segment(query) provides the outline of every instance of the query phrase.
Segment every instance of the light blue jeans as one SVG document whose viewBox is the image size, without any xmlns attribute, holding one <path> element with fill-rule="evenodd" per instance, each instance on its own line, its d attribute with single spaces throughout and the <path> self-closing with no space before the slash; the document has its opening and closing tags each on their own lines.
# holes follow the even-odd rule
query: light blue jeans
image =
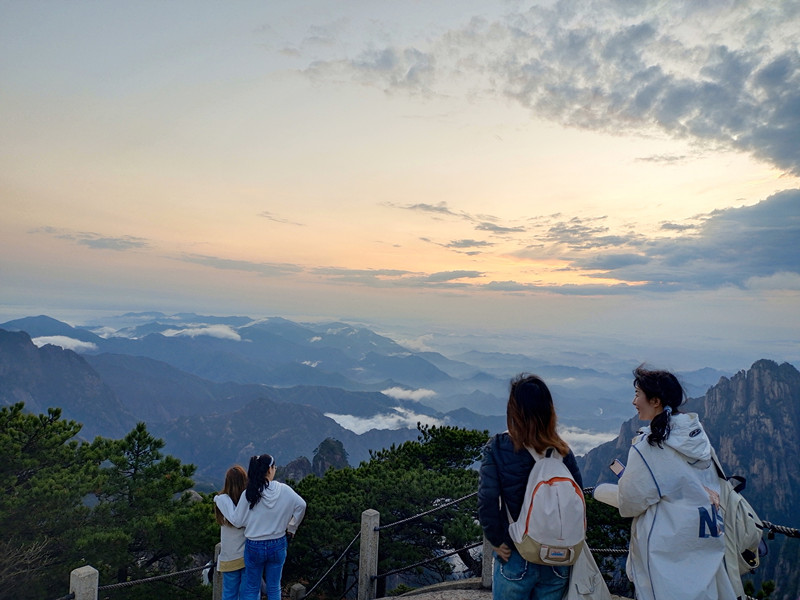
<svg viewBox="0 0 800 600">
<path fill-rule="evenodd" d="M 246 581 L 244 568 L 235 571 L 223 572 L 222 600 L 240 600 L 245 598 L 245 587 Z"/>
<path fill-rule="evenodd" d="M 268 600 L 281 600 L 281 582 L 282 570 L 287 554 L 287 540 L 285 536 L 279 539 L 258 541 L 246 539 L 244 554 L 246 583 L 244 600 L 260 600 L 262 574 L 265 578 L 267 595 Z"/>
<path fill-rule="evenodd" d="M 512 547 L 510 559 L 504 563 L 495 553 L 492 590 L 493 600 L 561 600 L 567 588 L 569 581 L 570 567 L 553 567 L 526 562 L 516 550 Z"/>
</svg>

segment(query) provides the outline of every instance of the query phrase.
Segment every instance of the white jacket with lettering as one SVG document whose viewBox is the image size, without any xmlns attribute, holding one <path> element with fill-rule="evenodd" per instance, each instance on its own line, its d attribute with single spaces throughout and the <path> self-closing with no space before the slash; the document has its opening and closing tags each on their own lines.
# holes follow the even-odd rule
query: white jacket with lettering
<svg viewBox="0 0 800 600">
<path fill-rule="evenodd" d="M 626 568 L 629 579 L 634 582 L 637 600 L 732 600 L 736 598 L 724 565 L 724 529 L 720 513 L 712 504 L 709 491 L 719 494 L 719 482 L 711 460 L 711 444 L 696 415 L 680 413 L 670 416 L 671 431 L 662 448 L 650 445 L 647 440 L 650 428 L 643 428 L 632 444 L 625 469 L 619 481 L 619 511 L 623 517 L 633 517 L 630 547 Z"/>
</svg>

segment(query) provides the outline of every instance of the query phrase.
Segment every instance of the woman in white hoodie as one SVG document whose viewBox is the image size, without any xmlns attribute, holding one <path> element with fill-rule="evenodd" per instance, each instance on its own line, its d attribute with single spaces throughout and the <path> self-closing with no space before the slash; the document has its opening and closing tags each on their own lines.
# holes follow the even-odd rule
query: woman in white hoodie
<svg viewBox="0 0 800 600">
<path fill-rule="evenodd" d="M 724 527 L 719 509 L 719 483 L 711 458 L 711 444 L 696 414 L 678 411 L 686 396 L 676 377 L 667 371 L 652 371 L 641 366 L 634 371 L 635 396 L 633 402 L 641 421 L 651 421 L 633 441 L 618 489 L 620 515 L 633 518 L 629 553 L 626 568 L 628 577 L 633 581 L 637 600 L 732 600 L 736 598 L 724 565 Z"/>
<path fill-rule="evenodd" d="M 268 600 L 281 600 L 281 575 L 287 552 L 288 538 L 294 535 L 305 514 L 306 502 L 290 486 L 274 480 L 276 470 L 275 459 L 269 453 L 251 457 L 248 470 L 248 483 L 246 491 L 236 506 L 225 496 L 215 496 L 215 502 L 227 519 L 235 526 L 244 526 L 246 539 L 244 553 L 246 587 L 244 598 L 250 600 L 259 600 L 262 575 L 265 576 Z"/>
</svg>

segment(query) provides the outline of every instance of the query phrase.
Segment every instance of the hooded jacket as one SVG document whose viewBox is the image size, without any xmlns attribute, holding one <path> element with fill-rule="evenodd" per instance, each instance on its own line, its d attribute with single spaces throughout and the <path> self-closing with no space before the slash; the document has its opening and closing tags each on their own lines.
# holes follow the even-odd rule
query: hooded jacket
<svg viewBox="0 0 800 600">
<path fill-rule="evenodd" d="M 480 481 L 478 495 L 478 516 L 486 538 L 493 546 L 498 547 L 504 543 L 511 548 L 515 547 L 508 531 L 509 522 L 506 507 L 515 521 L 519 517 L 529 476 L 535 461 L 529 452 L 524 448 L 517 452 L 507 431 L 493 436 L 485 446 L 480 471 Z M 582 489 L 582 480 L 574 454 L 570 451 L 563 460 L 578 485 Z"/>
<path fill-rule="evenodd" d="M 244 527 L 245 537 L 250 540 L 267 540 L 278 539 L 289 533 L 294 534 L 303 518 L 306 510 L 306 501 L 288 485 L 273 480 L 265 487 L 259 500 L 251 510 L 245 494 L 241 495 L 238 504 L 234 507 L 232 500 L 226 495 L 218 495 L 213 498 L 225 518 L 235 527 Z"/>
<path fill-rule="evenodd" d="M 712 503 L 713 493 L 719 494 L 719 483 L 711 458 L 711 444 L 695 413 L 681 413 L 670 416 L 670 434 L 661 447 L 648 444 L 649 426 L 642 429 L 630 448 L 626 467 L 619 480 L 619 510 L 622 517 L 633 517 L 630 546 L 626 569 L 629 579 L 634 583 L 637 600 L 734 600 L 736 596 L 727 576 L 724 563 L 724 527 L 720 511 Z"/>
</svg>

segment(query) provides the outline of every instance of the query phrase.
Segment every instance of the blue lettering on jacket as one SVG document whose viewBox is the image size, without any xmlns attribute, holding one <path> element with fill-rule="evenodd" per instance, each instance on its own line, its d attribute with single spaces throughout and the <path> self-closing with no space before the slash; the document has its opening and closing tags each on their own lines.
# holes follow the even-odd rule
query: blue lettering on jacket
<svg viewBox="0 0 800 600">
<path fill-rule="evenodd" d="M 699 530 L 699 538 L 718 537 L 724 533 L 724 526 L 722 516 L 712 504 L 710 516 L 706 507 L 698 507 L 700 519 Z"/>
</svg>

